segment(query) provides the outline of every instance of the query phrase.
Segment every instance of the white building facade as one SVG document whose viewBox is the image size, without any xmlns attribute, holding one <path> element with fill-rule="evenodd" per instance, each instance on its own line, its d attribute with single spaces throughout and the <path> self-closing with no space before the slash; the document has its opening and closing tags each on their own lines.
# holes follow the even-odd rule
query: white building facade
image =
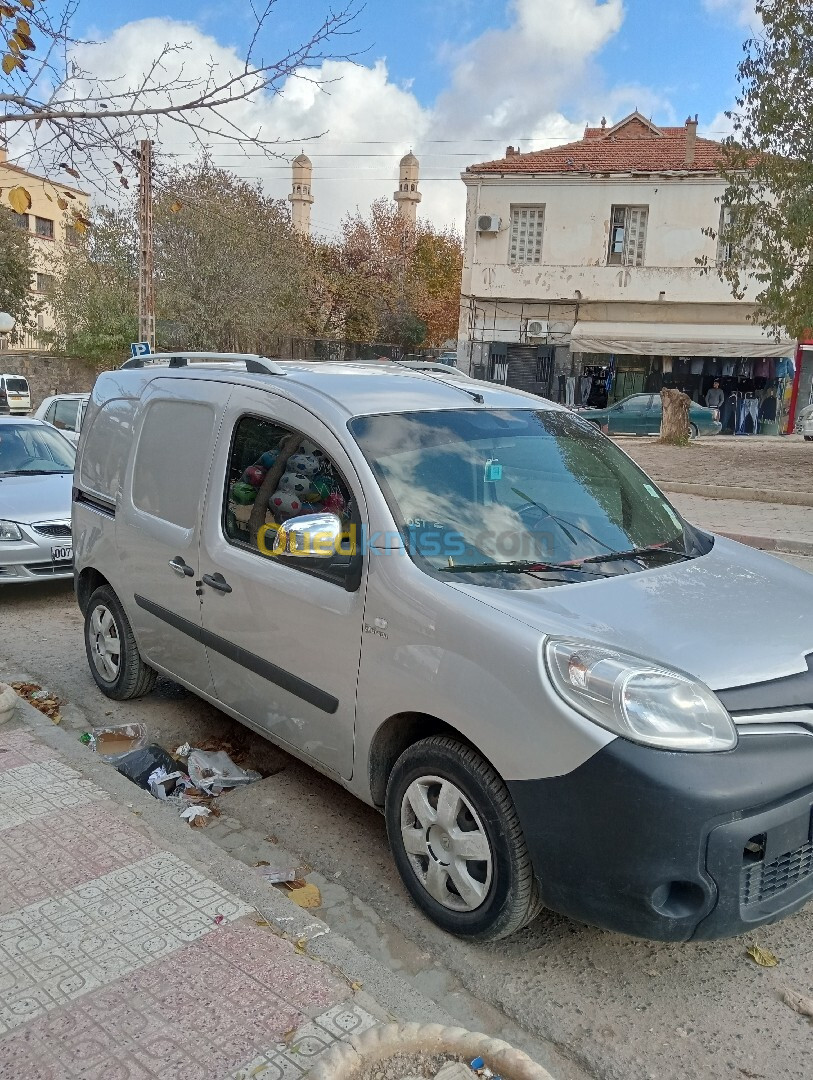
<svg viewBox="0 0 813 1080">
<path fill-rule="evenodd" d="M 658 128 L 636 113 L 612 127 L 588 128 L 582 141 L 526 155 L 509 146 L 504 159 L 469 167 L 462 176 L 467 188 L 464 262 L 458 350 L 459 367 L 481 377 L 504 380 L 557 400 L 564 398 L 568 378 L 582 379 L 594 372 L 609 385 L 609 400 L 674 384 L 702 401 L 715 377 L 737 380 L 724 388 L 740 395 L 776 393 L 780 417 L 793 366 L 778 361 L 794 354 L 795 343 L 773 341 L 747 318 L 753 311 L 754 286 L 738 301 L 716 273 L 716 263 L 727 256 L 724 246 L 703 230 L 719 231 L 725 185 L 716 172 L 720 144 L 697 137 L 697 120 L 688 120 L 683 128 Z M 705 257 L 711 269 L 697 265 Z"/>
</svg>

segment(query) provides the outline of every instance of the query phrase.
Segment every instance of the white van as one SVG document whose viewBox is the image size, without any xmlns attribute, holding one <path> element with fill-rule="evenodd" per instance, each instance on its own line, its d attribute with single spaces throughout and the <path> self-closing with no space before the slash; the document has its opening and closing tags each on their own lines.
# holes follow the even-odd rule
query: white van
<svg viewBox="0 0 813 1080">
<path fill-rule="evenodd" d="M 0 374 L 0 413 L 7 412 L 13 415 L 24 415 L 30 412 L 31 406 L 30 387 L 25 377 L 13 374 Z"/>
</svg>

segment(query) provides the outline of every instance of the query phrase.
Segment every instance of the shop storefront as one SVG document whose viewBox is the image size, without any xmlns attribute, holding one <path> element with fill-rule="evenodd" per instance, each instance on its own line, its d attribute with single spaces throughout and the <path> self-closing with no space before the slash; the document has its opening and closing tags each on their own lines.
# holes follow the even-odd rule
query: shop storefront
<svg viewBox="0 0 813 1080">
<path fill-rule="evenodd" d="M 800 411 L 808 405 L 813 404 L 813 339 L 808 339 L 799 343 L 796 358 L 796 371 L 793 386 L 790 394 L 789 423 L 793 425 Z"/>
<path fill-rule="evenodd" d="M 795 343 L 785 339 L 778 342 L 767 337 L 759 327 L 751 325 L 727 325 L 576 322 L 570 337 L 575 385 L 581 388 L 583 375 L 599 373 L 611 402 L 636 393 L 657 392 L 666 387 L 681 389 L 697 403 L 719 408 L 724 433 L 745 435 L 760 434 L 784 434 L 792 430 L 791 408 L 795 369 Z M 577 397 L 575 404 L 586 403 Z"/>
</svg>

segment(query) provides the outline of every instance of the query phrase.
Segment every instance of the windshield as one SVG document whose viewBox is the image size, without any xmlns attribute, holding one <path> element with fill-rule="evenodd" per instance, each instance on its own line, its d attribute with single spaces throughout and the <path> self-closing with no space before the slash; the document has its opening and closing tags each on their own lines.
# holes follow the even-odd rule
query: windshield
<svg viewBox="0 0 813 1080">
<path fill-rule="evenodd" d="M 25 379 L 16 377 L 7 377 L 5 381 L 6 388 L 9 392 L 21 394 L 28 394 L 29 388 Z"/>
<path fill-rule="evenodd" d="M 0 476 L 51 473 L 73 473 L 76 451 L 75 447 L 63 437 L 45 424 L 0 422 Z"/>
<path fill-rule="evenodd" d="M 566 569 L 579 565 L 581 577 L 640 570 L 642 565 L 624 566 L 623 554 L 646 552 L 658 564 L 697 555 L 695 532 L 689 532 L 677 513 L 632 461 L 587 422 L 560 411 L 504 410 L 453 410 L 358 417 L 349 426 L 379 481 L 411 556 L 433 570 L 446 574 L 454 571 Z"/>
</svg>

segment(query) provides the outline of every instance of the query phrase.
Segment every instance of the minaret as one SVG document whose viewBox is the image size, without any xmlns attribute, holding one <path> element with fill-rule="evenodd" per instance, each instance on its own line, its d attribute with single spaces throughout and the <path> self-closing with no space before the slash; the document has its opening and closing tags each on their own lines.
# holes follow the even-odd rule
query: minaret
<svg viewBox="0 0 813 1080">
<path fill-rule="evenodd" d="M 399 169 L 399 190 L 394 193 L 394 198 L 398 206 L 399 212 L 403 219 L 413 225 L 416 223 L 417 206 L 422 197 L 418 190 L 419 172 L 419 162 L 411 151 L 401 159 Z"/>
<path fill-rule="evenodd" d="M 310 235 L 310 223 L 311 205 L 315 200 L 311 193 L 312 161 L 302 152 L 292 163 L 292 190 L 287 199 L 292 205 L 292 223 L 294 231 L 305 236 Z"/>
</svg>

